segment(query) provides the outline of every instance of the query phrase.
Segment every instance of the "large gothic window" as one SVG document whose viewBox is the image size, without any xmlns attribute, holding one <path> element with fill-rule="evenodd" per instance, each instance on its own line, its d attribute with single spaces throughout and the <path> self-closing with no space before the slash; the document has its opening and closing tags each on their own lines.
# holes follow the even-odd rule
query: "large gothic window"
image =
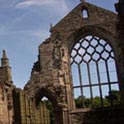
<svg viewBox="0 0 124 124">
<path fill-rule="evenodd" d="M 83 38 L 76 43 L 73 48 L 71 52 L 71 66 L 73 82 L 73 88 L 74 96 L 77 107 L 101 107 L 117 105 L 120 101 L 119 96 L 118 97 L 119 93 L 118 79 L 117 75 L 115 59 L 114 52 L 111 46 L 104 40 L 98 37 L 94 36 L 85 36 L 87 37 Z"/>
</svg>

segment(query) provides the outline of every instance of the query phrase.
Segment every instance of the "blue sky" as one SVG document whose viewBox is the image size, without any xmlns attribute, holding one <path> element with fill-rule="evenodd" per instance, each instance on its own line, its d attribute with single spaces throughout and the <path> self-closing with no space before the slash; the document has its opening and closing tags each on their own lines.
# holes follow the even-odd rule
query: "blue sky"
<svg viewBox="0 0 124 124">
<path fill-rule="evenodd" d="M 10 65 L 12 68 L 12 75 L 14 84 L 18 87 L 23 87 L 27 82 L 30 78 L 31 68 L 32 70 L 33 64 L 33 63 L 37 61 L 38 50 L 38 46 L 47 38 L 48 38 L 50 34 L 49 35 L 50 23 L 54 25 L 70 11 L 80 3 L 80 0 L 0 0 L 0 52 L 2 57 L 2 50 L 5 49 L 10 60 Z M 101 7 L 108 9 L 112 11 L 115 11 L 114 7 L 114 3 L 115 3 L 119 0 L 86 0 L 86 1 Z"/>
</svg>

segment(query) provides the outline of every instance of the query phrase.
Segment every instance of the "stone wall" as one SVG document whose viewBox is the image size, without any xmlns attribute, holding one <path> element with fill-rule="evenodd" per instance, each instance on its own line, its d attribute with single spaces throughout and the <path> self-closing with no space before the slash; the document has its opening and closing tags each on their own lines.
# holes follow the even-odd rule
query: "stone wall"
<svg viewBox="0 0 124 124">
<path fill-rule="evenodd" d="M 72 114 L 72 121 L 73 123 L 71 124 L 123 124 L 124 122 L 124 117 L 123 119 L 124 113 L 124 108 L 118 107 L 116 108 L 107 108 L 94 110 L 90 110 L 86 111 L 84 109 L 82 113 L 81 109 L 80 111 L 73 111 Z"/>
<path fill-rule="evenodd" d="M 46 105 L 45 104 L 40 102 L 39 105 L 36 105 L 35 101 L 32 98 L 28 97 L 24 91 L 20 89 L 15 89 L 13 92 L 14 108 L 14 124 L 32 124 L 30 123 L 35 124 L 50 124 L 49 111 L 46 107 Z"/>
<path fill-rule="evenodd" d="M 120 83 L 121 81 L 120 86 L 120 88 L 122 92 L 121 94 L 122 98 L 123 99 L 124 99 L 124 76 L 123 78 L 124 74 L 124 49 L 123 51 L 124 47 L 124 1 L 123 0 L 119 0 L 119 2 L 115 4 L 115 6 L 116 10 L 118 14 L 117 18 L 118 16 L 118 21 L 117 25 L 116 29 L 117 28 L 118 39 L 120 40 L 118 48 L 119 48 L 120 55 L 120 59 L 123 61 L 119 62 L 119 66 L 120 64 L 119 69 L 120 70 L 121 70 L 120 76 L 121 74 Z M 123 106 L 124 104 L 124 100 L 121 101 L 123 101 Z"/>
<path fill-rule="evenodd" d="M 0 124 L 8 124 L 9 122 L 8 108 L 8 106 L 6 94 L 4 87 L 1 81 L 0 83 Z"/>
<path fill-rule="evenodd" d="M 3 50 L 3 57 L 1 59 L 0 74 L 0 124 L 13 124 L 13 102 L 12 93 L 14 86 L 13 84 L 12 86 L 13 81 L 12 83 L 11 71 L 11 67 L 9 65 L 9 60 L 6 55 L 5 50 Z"/>
</svg>

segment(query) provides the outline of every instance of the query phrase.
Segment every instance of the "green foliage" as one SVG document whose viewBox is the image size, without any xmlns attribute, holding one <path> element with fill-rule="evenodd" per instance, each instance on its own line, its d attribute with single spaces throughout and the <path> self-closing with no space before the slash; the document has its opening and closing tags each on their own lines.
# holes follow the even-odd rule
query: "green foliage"
<svg viewBox="0 0 124 124">
<path fill-rule="evenodd" d="M 46 106 L 50 113 L 50 124 L 55 124 L 55 115 L 54 108 L 52 104 L 49 100 L 45 100 L 42 102 L 44 102 Z"/>
<path fill-rule="evenodd" d="M 80 96 L 76 99 L 75 100 L 76 106 L 77 108 L 81 108 L 84 107 L 84 100 L 85 98 L 81 96 Z"/>
<path fill-rule="evenodd" d="M 119 91 L 115 90 L 112 90 L 111 93 L 110 91 L 108 96 L 106 96 L 106 100 L 107 99 L 109 103 L 113 103 L 113 105 L 117 105 L 120 104 L 120 96 Z"/>
<path fill-rule="evenodd" d="M 76 100 L 75 98 L 75 103 L 77 108 L 79 108 L 90 107 L 91 105 L 91 99 L 87 98 L 86 98 L 83 96 L 79 96 Z"/>
<path fill-rule="evenodd" d="M 96 108 L 97 107 L 101 107 L 101 98 L 99 96 L 95 96 L 97 97 L 93 98 L 92 107 Z"/>
<path fill-rule="evenodd" d="M 120 103 L 120 96 L 119 91 L 115 90 L 111 90 L 113 91 L 109 92 L 109 95 L 102 99 L 102 101 L 101 98 L 98 96 L 94 97 L 92 100 L 89 98 L 84 97 L 86 96 L 79 96 L 79 97 L 75 99 L 75 103 L 77 108 L 81 108 L 88 107 L 89 108 L 90 107 L 97 108 L 102 106 L 102 105 L 101 101 L 103 102 L 103 106 L 106 107 L 113 105 L 116 106 L 114 105 L 119 105 Z"/>
<path fill-rule="evenodd" d="M 91 107 L 91 99 L 87 98 L 85 98 L 84 103 L 84 107 Z"/>
</svg>

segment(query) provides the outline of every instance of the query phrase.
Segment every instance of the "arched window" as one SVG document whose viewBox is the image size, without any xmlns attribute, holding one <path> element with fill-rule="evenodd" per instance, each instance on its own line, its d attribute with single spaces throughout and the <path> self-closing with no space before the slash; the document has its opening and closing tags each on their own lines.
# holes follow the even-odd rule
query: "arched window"
<svg viewBox="0 0 124 124">
<path fill-rule="evenodd" d="M 83 9 L 82 12 L 82 16 L 84 19 L 88 18 L 88 11 L 85 9 Z"/>
<path fill-rule="evenodd" d="M 73 82 L 73 86 L 74 96 L 77 107 L 81 108 L 82 107 L 101 107 L 117 105 L 120 101 L 119 96 L 116 99 L 116 95 L 119 95 L 119 91 L 118 80 L 117 74 L 116 67 L 114 52 L 111 46 L 104 40 L 98 37 L 94 36 L 85 36 L 87 37 L 83 38 L 76 43 L 73 48 L 71 52 L 71 65 Z"/>
</svg>

